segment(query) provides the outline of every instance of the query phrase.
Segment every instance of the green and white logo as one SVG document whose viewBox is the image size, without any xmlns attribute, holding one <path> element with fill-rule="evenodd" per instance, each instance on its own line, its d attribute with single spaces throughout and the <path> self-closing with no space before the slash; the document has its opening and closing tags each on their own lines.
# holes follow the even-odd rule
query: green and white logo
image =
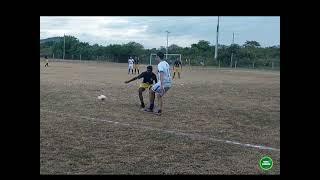
<svg viewBox="0 0 320 180">
<path fill-rule="evenodd" d="M 270 170 L 273 166 L 273 161 L 270 157 L 266 156 L 264 157 L 260 160 L 260 165 L 261 169 L 266 170 Z"/>
</svg>

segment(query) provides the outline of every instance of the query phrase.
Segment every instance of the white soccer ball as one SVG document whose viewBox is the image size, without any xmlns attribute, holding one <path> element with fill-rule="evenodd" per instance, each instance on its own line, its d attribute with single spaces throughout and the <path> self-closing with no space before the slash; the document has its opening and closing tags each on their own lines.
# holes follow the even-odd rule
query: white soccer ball
<svg viewBox="0 0 320 180">
<path fill-rule="evenodd" d="M 107 97 L 103 95 L 99 95 L 98 98 L 100 100 L 105 100 L 106 98 Z"/>
</svg>

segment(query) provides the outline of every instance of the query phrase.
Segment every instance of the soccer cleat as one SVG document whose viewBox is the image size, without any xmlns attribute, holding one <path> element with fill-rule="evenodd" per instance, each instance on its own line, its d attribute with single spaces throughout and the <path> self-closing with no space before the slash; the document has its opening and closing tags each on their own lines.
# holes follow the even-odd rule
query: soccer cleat
<svg viewBox="0 0 320 180">
<path fill-rule="evenodd" d="M 142 104 L 140 106 L 141 109 L 145 108 L 145 106 L 146 105 Z"/>
<path fill-rule="evenodd" d="M 153 109 L 147 108 L 143 110 L 145 111 L 143 112 L 153 112 Z"/>
<path fill-rule="evenodd" d="M 161 116 L 162 110 L 157 110 L 159 111 L 155 112 L 156 115 Z"/>
</svg>

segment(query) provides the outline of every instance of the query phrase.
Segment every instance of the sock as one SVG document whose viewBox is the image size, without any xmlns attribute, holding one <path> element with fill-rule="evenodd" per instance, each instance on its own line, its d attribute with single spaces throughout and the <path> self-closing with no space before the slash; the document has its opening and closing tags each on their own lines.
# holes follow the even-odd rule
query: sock
<svg viewBox="0 0 320 180">
<path fill-rule="evenodd" d="M 150 109 L 153 110 L 154 106 L 154 104 L 150 104 Z"/>
</svg>

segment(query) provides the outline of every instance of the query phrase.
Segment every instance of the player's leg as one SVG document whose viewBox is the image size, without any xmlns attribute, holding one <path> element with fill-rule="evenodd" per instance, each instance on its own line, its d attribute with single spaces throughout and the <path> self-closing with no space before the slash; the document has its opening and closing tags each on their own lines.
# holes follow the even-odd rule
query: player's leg
<svg viewBox="0 0 320 180">
<path fill-rule="evenodd" d="M 156 113 L 157 115 L 161 115 L 162 114 L 163 106 L 163 97 L 167 92 L 170 88 L 171 87 L 164 87 L 164 92 L 157 93 L 158 103 L 159 108 Z"/>
<path fill-rule="evenodd" d="M 180 80 L 180 71 L 178 71 L 178 76 Z"/>
<path fill-rule="evenodd" d="M 130 72 L 130 65 L 128 68 L 128 75 Z"/>
<path fill-rule="evenodd" d="M 175 75 L 175 71 L 177 70 L 174 70 L 173 78 L 174 80 Z"/>
<path fill-rule="evenodd" d="M 139 107 L 144 108 L 145 108 L 145 105 L 143 99 L 143 95 L 142 94 L 144 90 L 145 92 L 145 88 L 141 87 L 140 87 L 138 91 L 139 95 L 140 103 L 141 101 L 141 106 Z"/>
<path fill-rule="evenodd" d="M 162 113 L 162 108 L 163 104 L 161 95 L 159 94 L 157 94 L 158 104 L 159 109 L 158 109 L 156 113 L 159 115 Z"/>
<path fill-rule="evenodd" d="M 149 97 L 150 105 L 148 109 L 145 111 L 152 112 L 153 112 L 154 104 L 155 96 L 155 92 L 153 90 L 149 90 Z"/>
<path fill-rule="evenodd" d="M 149 92 L 149 95 L 150 105 L 148 109 L 145 110 L 148 112 L 153 112 L 154 104 L 155 96 L 155 92 L 160 93 L 160 82 L 158 82 L 152 86 Z"/>
</svg>

